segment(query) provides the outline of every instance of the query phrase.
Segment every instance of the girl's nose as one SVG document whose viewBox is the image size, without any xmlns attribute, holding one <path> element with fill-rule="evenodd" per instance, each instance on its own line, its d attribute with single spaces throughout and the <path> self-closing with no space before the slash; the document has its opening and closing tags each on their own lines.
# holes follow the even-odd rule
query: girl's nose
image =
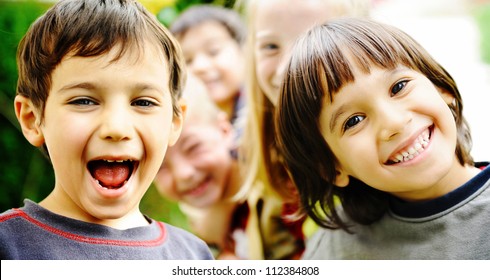
<svg viewBox="0 0 490 280">
<path fill-rule="evenodd" d="M 377 111 L 377 120 L 379 128 L 379 135 L 380 139 L 386 141 L 390 140 L 398 135 L 402 133 L 406 126 L 410 123 L 412 119 L 412 115 L 410 111 L 406 109 L 401 106 L 396 106 L 395 101 L 393 101 L 388 103 L 380 105 Z"/>
<path fill-rule="evenodd" d="M 289 49 L 287 50 L 285 50 L 285 51 L 279 59 L 279 62 L 276 69 L 275 74 L 273 78 L 273 82 L 274 86 L 279 87 L 281 84 L 286 71 L 291 54 L 291 50 Z"/>
</svg>

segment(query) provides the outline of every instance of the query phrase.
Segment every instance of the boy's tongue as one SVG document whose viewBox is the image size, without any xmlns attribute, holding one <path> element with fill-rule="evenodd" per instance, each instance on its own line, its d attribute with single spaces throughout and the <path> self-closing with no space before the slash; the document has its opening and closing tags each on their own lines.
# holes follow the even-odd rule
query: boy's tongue
<svg viewBox="0 0 490 280">
<path fill-rule="evenodd" d="M 116 188 L 122 186 L 125 180 L 127 180 L 130 174 L 130 169 L 127 163 L 119 162 L 109 162 L 100 160 L 92 163 L 90 168 L 92 176 L 104 187 L 109 188 Z"/>
</svg>

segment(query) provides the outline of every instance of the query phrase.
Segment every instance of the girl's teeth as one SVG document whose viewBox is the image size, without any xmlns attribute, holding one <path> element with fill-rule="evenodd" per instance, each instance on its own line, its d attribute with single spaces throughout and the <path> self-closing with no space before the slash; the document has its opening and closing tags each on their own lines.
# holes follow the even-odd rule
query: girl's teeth
<svg viewBox="0 0 490 280">
<path fill-rule="evenodd" d="M 418 137 L 416 142 L 413 146 L 408 148 L 408 150 L 404 151 L 402 151 L 394 156 L 391 161 L 397 163 L 410 160 L 414 158 L 424 151 L 424 148 L 428 146 L 429 140 L 429 134 L 428 132 L 424 132 Z"/>
</svg>

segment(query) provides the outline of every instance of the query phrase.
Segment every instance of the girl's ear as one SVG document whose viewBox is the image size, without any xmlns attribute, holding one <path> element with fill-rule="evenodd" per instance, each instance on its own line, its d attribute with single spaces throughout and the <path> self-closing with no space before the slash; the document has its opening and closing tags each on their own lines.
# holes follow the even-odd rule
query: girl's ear
<svg viewBox="0 0 490 280">
<path fill-rule="evenodd" d="M 178 105 L 180 108 L 180 112 L 179 116 L 174 116 L 172 121 L 170 134 L 169 137 L 169 146 L 173 146 L 176 143 L 180 136 L 182 129 L 185 117 L 186 116 L 187 104 L 184 98 L 182 98 L 178 101 Z"/>
<path fill-rule="evenodd" d="M 348 186 L 349 182 L 349 175 L 341 168 L 336 168 L 336 171 L 335 186 L 340 187 L 344 187 Z"/>
<path fill-rule="evenodd" d="M 29 98 L 19 95 L 17 95 L 14 100 L 14 107 L 16 115 L 21 127 L 24 136 L 33 146 L 37 147 L 41 147 L 44 143 L 45 139 L 42 131 L 40 126 L 41 120 L 41 115 L 37 111 L 32 102 Z"/>
<path fill-rule="evenodd" d="M 438 87 L 438 90 L 441 96 L 447 105 L 455 105 L 455 97 L 447 91 L 443 89 L 439 89 Z"/>
</svg>

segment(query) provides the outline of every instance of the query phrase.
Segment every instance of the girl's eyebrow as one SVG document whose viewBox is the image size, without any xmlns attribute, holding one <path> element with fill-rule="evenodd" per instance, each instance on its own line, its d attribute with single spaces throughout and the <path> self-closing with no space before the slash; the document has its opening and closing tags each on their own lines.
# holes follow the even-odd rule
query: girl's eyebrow
<svg viewBox="0 0 490 280">
<path fill-rule="evenodd" d="M 346 112 L 347 108 L 347 105 L 343 104 L 345 105 L 340 106 L 340 107 L 333 111 L 331 121 L 330 119 L 329 127 L 331 131 L 333 131 L 337 123 L 337 121 L 340 117 L 342 115 Z"/>
<path fill-rule="evenodd" d="M 337 123 L 339 118 L 347 111 L 347 104 L 344 104 L 332 112 L 332 117 L 330 121 L 329 126 L 330 130 L 333 131 Z M 396 75 L 400 75 L 404 73 L 409 70 L 411 70 L 404 66 L 400 66 L 390 70 L 386 69 L 384 74 L 383 72 L 383 74 L 385 79 L 387 80 L 391 77 Z"/>
</svg>

